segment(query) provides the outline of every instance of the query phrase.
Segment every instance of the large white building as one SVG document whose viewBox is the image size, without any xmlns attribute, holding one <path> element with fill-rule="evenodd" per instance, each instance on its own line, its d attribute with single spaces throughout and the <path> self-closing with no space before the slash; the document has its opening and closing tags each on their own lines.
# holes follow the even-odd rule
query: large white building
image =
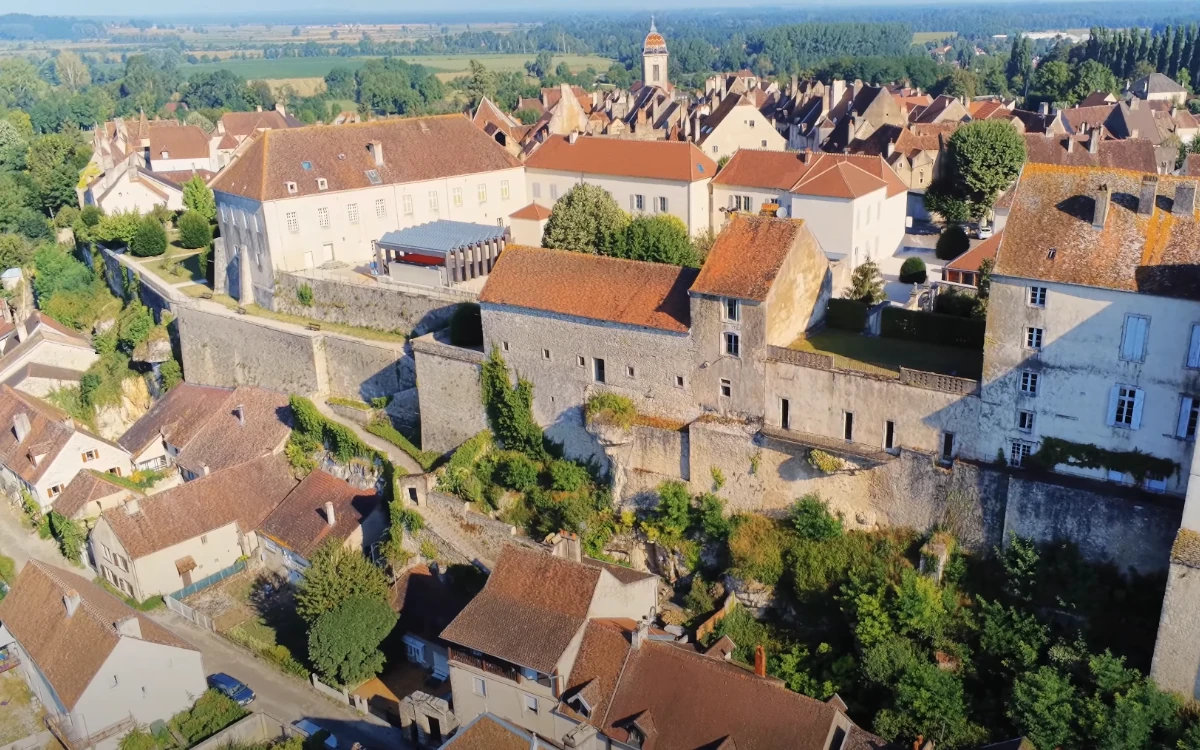
<svg viewBox="0 0 1200 750">
<path fill-rule="evenodd" d="M 718 232 L 733 212 L 757 214 L 765 204 L 777 204 L 788 217 L 804 220 L 827 254 L 833 257 L 850 259 L 851 269 L 867 261 L 891 255 L 903 242 L 907 210 L 907 187 L 881 157 L 742 149 L 736 153 L 712 182 L 712 227 Z"/>
<path fill-rule="evenodd" d="M 681 219 L 693 235 L 709 228 L 709 184 L 717 170 L 717 164 L 690 142 L 638 140 L 573 135 L 548 137 L 525 161 L 528 202 L 549 207 L 575 185 L 584 183 L 599 186 L 608 191 L 622 208 L 634 214 L 669 214 Z"/>
<path fill-rule="evenodd" d="M 387 232 L 441 219 L 505 226 L 509 215 L 528 203 L 524 169 L 516 158 L 461 115 L 381 120 L 342 126 L 321 126 L 265 131 L 213 181 L 221 232 L 226 244 L 230 267 L 248 264 L 255 298 L 264 303 L 274 288 L 274 272 L 310 269 L 331 261 L 367 265 L 374 257 L 372 243 Z"/>
</svg>

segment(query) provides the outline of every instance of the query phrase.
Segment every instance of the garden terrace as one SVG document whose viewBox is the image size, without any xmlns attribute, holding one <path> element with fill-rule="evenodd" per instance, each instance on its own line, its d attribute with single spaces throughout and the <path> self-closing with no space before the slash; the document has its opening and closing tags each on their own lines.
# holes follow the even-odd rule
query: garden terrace
<svg viewBox="0 0 1200 750">
<path fill-rule="evenodd" d="M 945 384 L 931 384 L 930 374 L 977 381 L 981 377 L 983 356 L 981 351 L 882 337 L 869 337 L 837 329 L 827 329 L 800 337 L 787 350 L 831 357 L 831 367 L 822 367 L 819 359 L 785 356 L 777 357 L 794 364 L 822 369 L 837 369 L 869 375 L 900 379 L 911 385 L 945 390 Z M 953 390 L 965 390 L 963 385 L 953 383 Z"/>
</svg>

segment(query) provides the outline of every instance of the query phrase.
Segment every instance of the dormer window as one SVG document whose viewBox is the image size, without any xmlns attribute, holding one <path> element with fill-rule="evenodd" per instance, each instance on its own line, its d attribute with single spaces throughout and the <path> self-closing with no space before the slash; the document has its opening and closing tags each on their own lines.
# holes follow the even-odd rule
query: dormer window
<svg viewBox="0 0 1200 750">
<path fill-rule="evenodd" d="M 289 194 L 296 194 L 298 190 L 297 183 L 290 181 L 286 181 L 285 185 Z"/>
<path fill-rule="evenodd" d="M 328 184 L 326 178 L 317 178 L 317 186 L 320 191 L 328 190 Z"/>
<path fill-rule="evenodd" d="M 582 695 L 576 695 L 567 703 L 570 707 L 584 718 L 587 719 L 591 718 L 592 709 L 590 705 Z"/>
<path fill-rule="evenodd" d="M 164 150 L 160 153 L 160 157 L 165 160 L 165 159 L 169 159 L 169 152 Z"/>
</svg>

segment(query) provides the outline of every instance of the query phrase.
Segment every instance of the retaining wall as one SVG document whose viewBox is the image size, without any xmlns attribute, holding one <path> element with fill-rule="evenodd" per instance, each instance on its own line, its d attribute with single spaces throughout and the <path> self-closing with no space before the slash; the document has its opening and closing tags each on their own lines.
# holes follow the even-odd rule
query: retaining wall
<svg viewBox="0 0 1200 750">
<path fill-rule="evenodd" d="M 419 335 L 447 326 L 458 303 L 477 300 L 477 294 L 379 282 L 357 283 L 321 278 L 317 274 L 298 274 L 275 272 L 276 286 L 273 304 L 277 311 L 333 322 L 386 331 L 397 331 Z M 301 305 L 296 294 L 304 283 L 312 288 L 312 305 Z"/>
</svg>

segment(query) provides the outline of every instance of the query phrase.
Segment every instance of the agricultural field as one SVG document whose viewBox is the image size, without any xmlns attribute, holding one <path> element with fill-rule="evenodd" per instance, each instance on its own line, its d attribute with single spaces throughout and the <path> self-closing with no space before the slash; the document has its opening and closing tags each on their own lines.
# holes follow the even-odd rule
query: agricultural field
<svg viewBox="0 0 1200 750">
<path fill-rule="evenodd" d="M 956 35 L 956 32 L 950 31 L 935 31 L 931 32 L 915 32 L 913 35 L 913 45 L 923 45 L 929 42 L 939 42 L 952 37 Z"/>
<path fill-rule="evenodd" d="M 185 76 L 224 69 L 234 72 L 250 80 L 265 80 L 275 83 L 287 79 L 323 78 L 334 67 L 345 67 L 356 70 L 372 58 L 325 56 L 269 59 L 229 60 L 213 63 L 186 64 L 180 67 Z M 478 55 L 437 55 L 404 57 L 407 62 L 421 65 L 446 77 L 454 77 L 468 70 L 470 59 L 479 60 L 490 69 L 503 72 L 524 70 L 524 63 L 534 60 L 534 55 L 514 54 L 482 54 Z M 613 62 L 608 58 L 592 55 L 555 55 L 554 63 L 565 62 L 573 70 L 581 70 L 590 65 L 600 71 L 606 70 Z"/>
</svg>

